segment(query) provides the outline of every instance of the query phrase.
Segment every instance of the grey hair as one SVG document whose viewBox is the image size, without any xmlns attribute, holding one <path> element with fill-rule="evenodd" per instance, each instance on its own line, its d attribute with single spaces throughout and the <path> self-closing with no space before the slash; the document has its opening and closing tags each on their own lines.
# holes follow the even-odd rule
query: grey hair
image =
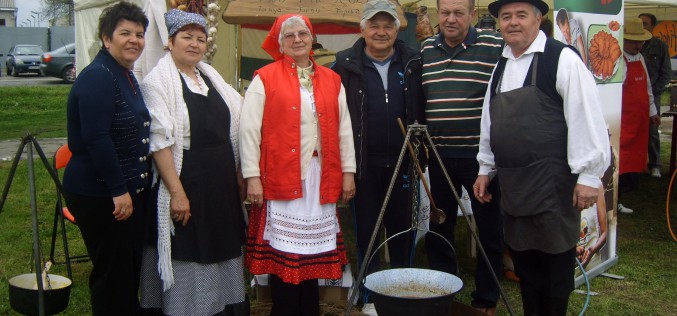
<svg viewBox="0 0 677 316">
<path fill-rule="evenodd" d="M 535 15 L 538 18 L 542 18 L 543 15 L 539 8 L 538 8 L 534 5 L 532 5 Z"/>
<path fill-rule="evenodd" d="M 365 30 L 366 28 L 366 21 L 369 19 L 362 19 L 360 22 L 360 28 L 361 30 Z M 399 30 L 401 24 L 398 18 L 394 18 L 393 17 L 396 28 L 397 29 Z M 392 16 L 388 14 L 391 18 Z"/>
<path fill-rule="evenodd" d="M 280 32 L 278 36 L 278 43 L 280 47 L 280 52 L 282 52 L 282 45 L 284 34 L 284 30 L 288 27 L 298 25 L 303 26 L 311 35 L 311 42 L 314 38 L 313 35 L 310 29 L 301 16 L 296 15 L 298 16 L 293 16 L 285 20 L 282 24 L 280 28 Z"/>
</svg>

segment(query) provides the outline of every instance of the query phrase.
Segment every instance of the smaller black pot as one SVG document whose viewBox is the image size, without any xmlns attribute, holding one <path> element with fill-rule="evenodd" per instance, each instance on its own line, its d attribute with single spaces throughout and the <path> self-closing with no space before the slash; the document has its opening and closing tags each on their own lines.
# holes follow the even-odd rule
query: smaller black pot
<svg viewBox="0 0 677 316">
<path fill-rule="evenodd" d="M 10 306 L 17 312 L 26 315 L 39 315 L 38 289 L 34 289 L 36 282 L 36 275 L 32 273 L 19 275 L 9 279 L 9 294 Z M 45 313 L 49 315 L 57 314 L 66 309 L 68 305 L 72 283 L 70 279 L 57 275 L 50 274 L 48 275 L 52 289 L 48 289 L 47 284 L 44 284 L 45 289 L 44 293 Z"/>
</svg>

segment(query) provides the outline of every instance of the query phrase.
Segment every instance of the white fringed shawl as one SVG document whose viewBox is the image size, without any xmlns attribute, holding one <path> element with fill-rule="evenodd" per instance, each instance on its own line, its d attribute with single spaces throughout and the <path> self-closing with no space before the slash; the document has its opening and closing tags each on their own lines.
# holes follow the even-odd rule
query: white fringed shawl
<svg viewBox="0 0 677 316">
<path fill-rule="evenodd" d="M 179 176 L 182 168 L 184 127 L 179 123 L 184 121 L 184 111 L 176 110 L 186 106 L 183 97 L 183 90 L 179 72 L 169 52 L 167 53 L 144 79 L 141 87 L 143 96 L 149 111 L 172 118 L 172 136 L 174 143 L 170 146 L 176 171 Z M 171 254 L 170 233 L 174 235 L 174 226 L 170 216 L 170 195 L 163 181 L 160 180 L 157 215 L 158 219 L 158 235 L 157 248 L 159 256 L 158 267 L 159 273 L 163 283 L 163 291 L 169 290 L 174 283 L 174 279 L 171 260 Z M 240 115 L 243 98 L 237 91 L 227 84 L 214 68 L 201 61 L 197 66 L 199 71 L 210 79 L 214 87 L 227 104 L 229 108 L 231 117 L 230 136 L 236 166 L 239 166 L 239 155 L 238 136 Z"/>
</svg>

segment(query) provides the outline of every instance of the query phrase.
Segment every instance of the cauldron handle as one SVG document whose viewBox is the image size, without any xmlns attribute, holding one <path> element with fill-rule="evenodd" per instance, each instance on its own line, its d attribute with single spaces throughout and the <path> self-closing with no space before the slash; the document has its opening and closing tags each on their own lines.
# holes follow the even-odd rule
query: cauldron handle
<svg viewBox="0 0 677 316">
<path fill-rule="evenodd" d="M 451 249 L 456 258 L 455 248 L 453 246 L 445 237 L 438 233 L 430 230 L 424 229 L 420 229 L 413 227 L 408 229 L 400 232 L 389 237 L 378 246 L 370 256 L 366 266 L 369 267 L 370 263 L 374 258 L 374 256 L 378 255 L 378 251 L 389 241 L 394 238 L 400 235 L 410 232 L 414 230 L 428 233 L 432 233 L 433 235 L 437 236 L 446 242 Z M 366 279 L 366 275 L 360 281 L 364 286 Z M 454 274 L 458 275 L 458 266 Z"/>
</svg>

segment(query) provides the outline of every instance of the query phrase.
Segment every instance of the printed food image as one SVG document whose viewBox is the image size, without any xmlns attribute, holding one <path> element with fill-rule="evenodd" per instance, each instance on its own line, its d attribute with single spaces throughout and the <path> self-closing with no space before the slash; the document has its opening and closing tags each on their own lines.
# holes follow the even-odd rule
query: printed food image
<svg viewBox="0 0 677 316">
<path fill-rule="evenodd" d="M 618 21 L 612 21 L 608 23 L 608 28 L 613 31 L 618 31 L 620 29 L 620 25 Z"/>
<path fill-rule="evenodd" d="M 617 39 L 607 32 L 602 30 L 595 34 L 590 42 L 589 51 L 589 56 L 590 68 L 594 76 L 602 80 L 607 80 L 613 76 L 617 62 L 622 53 Z"/>
</svg>

